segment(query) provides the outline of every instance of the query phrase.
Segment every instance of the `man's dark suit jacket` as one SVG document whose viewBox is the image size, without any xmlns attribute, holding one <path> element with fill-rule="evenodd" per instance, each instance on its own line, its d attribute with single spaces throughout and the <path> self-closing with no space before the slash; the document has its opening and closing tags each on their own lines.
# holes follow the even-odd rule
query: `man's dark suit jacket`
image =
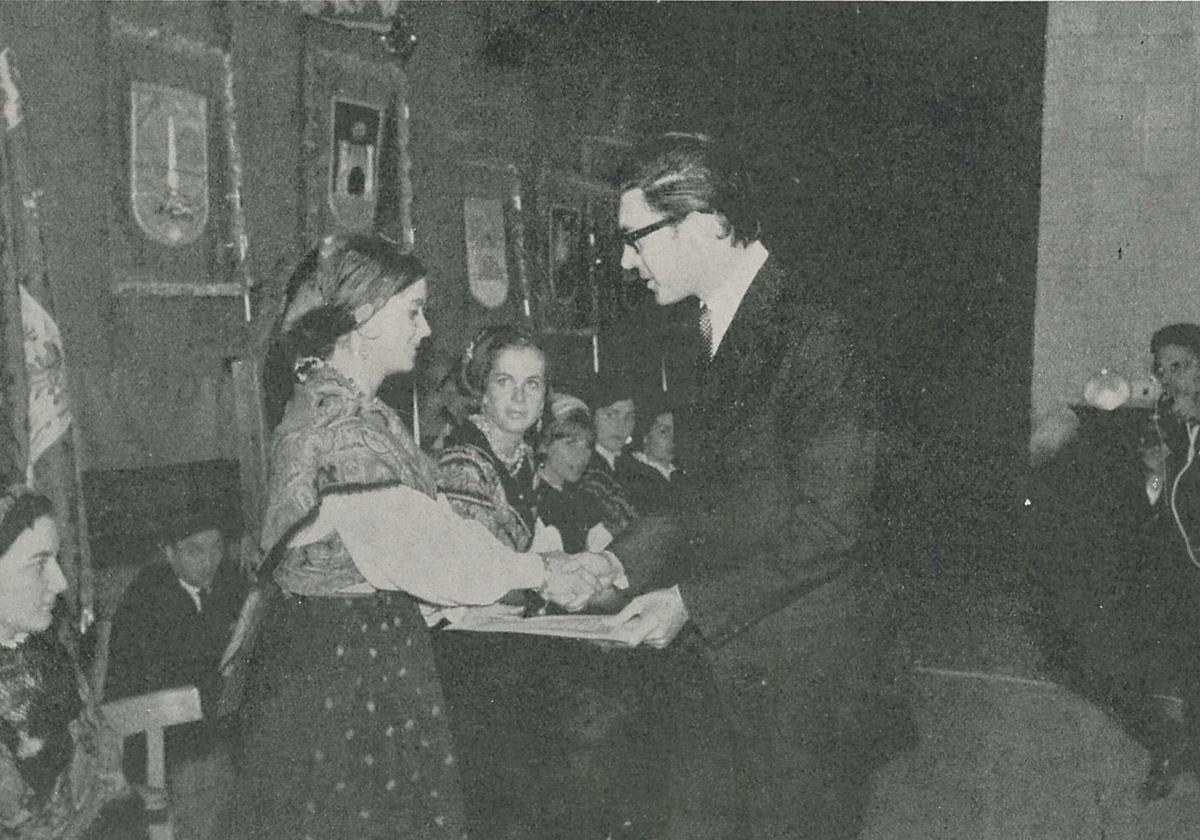
<svg viewBox="0 0 1200 840">
<path fill-rule="evenodd" d="M 799 837 L 802 829 L 824 838 L 852 835 L 825 825 L 842 817 L 814 813 L 812 797 L 824 797 L 820 779 L 829 763 L 851 762 L 869 727 L 873 672 L 871 631 L 856 578 L 868 539 L 868 509 L 873 481 L 876 435 L 863 378 L 837 316 L 774 258 L 769 258 L 749 287 L 713 359 L 701 369 L 696 398 L 677 422 L 677 450 L 688 469 L 679 486 L 681 505 L 673 520 L 649 516 L 614 544 L 637 590 L 678 584 L 690 621 L 674 647 L 699 648 L 710 665 L 726 716 L 744 747 L 739 773 L 752 801 L 752 837 Z M 870 774 L 855 768 L 841 775 L 866 785 Z"/>
<path fill-rule="evenodd" d="M 868 511 L 874 475 L 876 430 L 860 369 L 837 316 L 773 258 L 769 258 L 752 282 L 714 358 L 700 373 L 696 397 L 677 425 L 677 446 L 689 469 L 679 482 L 678 531 L 665 546 L 661 539 L 647 538 L 634 552 L 660 551 L 660 556 L 630 565 L 647 571 L 633 581 L 641 587 L 679 584 L 693 627 L 716 649 L 777 613 L 803 612 L 803 603 L 858 565 L 868 534 Z M 772 621 L 772 632 L 787 632 L 787 620 Z"/>
<path fill-rule="evenodd" d="M 201 614 L 167 562 L 157 561 L 145 566 L 128 586 L 113 619 L 105 693 L 108 700 L 192 684 L 199 689 L 206 720 L 169 730 L 167 737 L 167 756 L 170 763 L 207 751 L 225 728 L 211 719 L 223 684 L 218 669 L 221 655 L 229 639 L 245 593 L 239 577 L 223 567 L 205 601 L 205 610 Z M 126 768 L 144 770 L 144 762 L 138 761 L 138 746 L 128 745 Z"/>
</svg>

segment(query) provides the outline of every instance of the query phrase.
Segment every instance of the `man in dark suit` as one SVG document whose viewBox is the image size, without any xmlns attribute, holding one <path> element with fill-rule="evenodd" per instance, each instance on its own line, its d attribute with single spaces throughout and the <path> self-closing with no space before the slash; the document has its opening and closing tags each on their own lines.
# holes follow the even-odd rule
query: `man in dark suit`
<svg viewBox="0 0 1200 840">
<path fill-rule="evenodd" d="M 636 587 L 661 586 L 635 598 L 618 616 L 627 643 L 664 647 L 675 641 L 698 648 L 712 671 L 725 724 L 732 728 L 737 746 L 728 777 L 738 780 L 748 813 L 738 837 L 835 840 L 857 836 L 876 764 L 879 647 L 859 577 L 868 553 L 868 509 L 874 470 L 876 434 L 862 375 L 837 314 L 822 301 L 812 273 L 783 265 L 760 240 L 761 220 L 741 164 L 722 158 L 712 142 L 696 135 L 666 135 L 639 151 L 622 186 L 618 217 L 625 244 L 621 265 L 640 274 L 663 306 L 694 296 L 701 302 L 701 333 L 712 333 L 700 365 L 696 399 L 679 420 L 680 457 L 688 464 L 677 527 L 641 539 L 634 533 L 613 548 L 631 571 L 658 568 L 633 580 Z"/>
<path fill-rule="evenodd" d="M 177 836 L 183 840 L 214 840 L 222 834 L 219 822 L 233 782 L 233 759 L 236 752 L 236 733 L 233 720 L 215 715 L 224 683 L 218 667 L 246 592 L 245 581 L 227 557 L 227 540 L 236 535 L 236 517 L 217 502 L 200 500 L 164 522 L 158 534 L 161 558 L 146 564 L 127 587 L 113 619 L 105 693 L 108 700 L 193 684 L 199 690 L 204 720 L 169 729 L 166 738 L 167 771 Z M 127 775 L 138 781 L 145 775 L 144 739 L 140 735 L 126 743 L 125 766 Z"/>
</svg>

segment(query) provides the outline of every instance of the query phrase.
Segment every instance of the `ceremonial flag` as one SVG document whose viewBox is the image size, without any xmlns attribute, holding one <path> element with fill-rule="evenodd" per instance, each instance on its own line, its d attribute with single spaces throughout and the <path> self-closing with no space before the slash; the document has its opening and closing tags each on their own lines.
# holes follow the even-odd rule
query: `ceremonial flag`
<svg viewBox="0 0 1200 840">
<path fill-rule="evenodd" d="M 55 318 L 38 212 L 41 195 L 37 186 L 12 49 L 0 49 L 0 218 L 0 334 L 4 352 L 0 374 L 0 409 L 3 413 L 3 447 L 1 469 L 6 482 L 24 481 L 53 500 L 60 532 L 62 567 L 71 585 L 70 599 L 83 629 L 92 621 L 93 599 L 91 565 L 73 429 L 62 340 Z"/>
</svg>

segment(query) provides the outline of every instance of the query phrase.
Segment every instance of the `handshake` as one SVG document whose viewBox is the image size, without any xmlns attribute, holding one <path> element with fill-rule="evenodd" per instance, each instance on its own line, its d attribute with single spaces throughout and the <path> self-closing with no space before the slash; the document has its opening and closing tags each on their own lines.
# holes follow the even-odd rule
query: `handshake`
<svg viewBox="0 0 1200 840">
<path fill-rule="evenodd" d="M 567 554 L 563 552 L 547 552 L 542 555 L 545 572 L 542 586 L 538 591 L 541 596 L 558 604 L 568 611 L 577 612 L 583 609 L 589 601 L 614 587 L 623 588 L 628 586 L 623 567 L 613 554 L 588 553 Z"/>
</svg>

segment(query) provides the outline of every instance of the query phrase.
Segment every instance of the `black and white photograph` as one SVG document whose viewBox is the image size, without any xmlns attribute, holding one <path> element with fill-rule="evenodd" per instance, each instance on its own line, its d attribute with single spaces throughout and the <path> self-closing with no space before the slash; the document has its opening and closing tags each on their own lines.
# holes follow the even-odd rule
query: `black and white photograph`
<svg viewBox="0 0 1200 840">
<path fill-rule="evenodd" d="M 663 2 L 636 0 L 2 0 L 0 25 L 0 839 L 55 840 L 1192 840 L 1200 817 L 1200 2 Z"/>
</svg>

